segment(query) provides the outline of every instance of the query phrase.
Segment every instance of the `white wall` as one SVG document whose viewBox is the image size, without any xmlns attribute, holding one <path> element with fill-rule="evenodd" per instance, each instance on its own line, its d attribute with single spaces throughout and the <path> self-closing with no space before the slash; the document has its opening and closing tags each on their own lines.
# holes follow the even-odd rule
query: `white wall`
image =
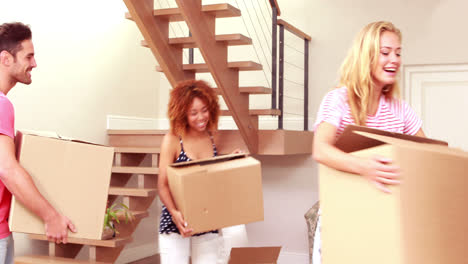
<svg viewBox="0 0 468 264">
<path fill-rule="evenodd" d="M 307 228 L 304 215 L 317 199 L 318 195 L 318 184 L 316 175 L 317 163 L 311 159 L 309 155 L 296 155 L 287 157 L 275 156 L 262 156 L 256 157 L 262 162 L 263 178 L 264 204 L 265 221 L 247 225 L 247 229 L 250 242 L 252 246 L 282 246 L 280 263 L 307 263 L 305 262 L 293 262 L 287 260 L 298 259 L 302 261 L 307 261 L 308 251 L 308 243 Z"/>
<path fill-rule="evenodd" d="M 33 70 L 33 84 L 29 86 L 18 85 L 9 95 L 16 107 L 16 127 L 46 130 L 55 130 L 63 134 L 104 143 L 106 114 L 155 118 L 164 118 L 169 86 L 164 78 L 153 71 L 156 63 L 149 50 L 139 47 L 140 34 L 134 23 L 123 19 L 125 7 L 122 1 L 105 0 L 97 1 L 85 0 L 76 2 L 53 0 L 41 1 L 17 0 L 3 3 L 0 13 L 3 22 L 18 20 L 32 25 L 39 68 Z M 284 19 L 311 35 L 310 58 L 310 114 L 313 118 L 324 94 L 336 85 L 337 71 L 356 33 L 367 23 L 378 20 L 390 20 L 403 31 L 403 64 L 457 63 L 468 62 L 468 39 L 463 28 L 468 22 L 465 12 L 468 8 L 468 2 L 461 0 L 415 0 L 411 1 L 339 0 L 320 1 L 314 0 L 278 0 Z M 250 240 L 256 246 L 283 245 L 281 263 L 306 263 L 308 251 L 306 226 L 303 215 L 318 198 L 316 163 L 307 155 L 285 157 L 258 157 L 262 161 L 264 174 L 265 221 L 248 225 Z M 147 242 L 154 238 L 152 232 L 144 238 L 145 230 L 158 228 L 153 221 L 148 221 L 138 229 L 138 236 L 145 244 L 139 245 L 141 256 L 145 254 Z M 22 239 L 17 245 L 18 252 L 27 252 L 33 250 Z M 236 30 L 239 24 L 233 23 L 226 30 Z M 155 206 L 151 212 L 156 220 L 158 212 Z M 256 79 L 265 79 L 262 73 Z"/>
<path fill-rule="evenodd" d="M 53 0 L 41 1 L 19 0 L 2 2 L 0 12 L 1 22 L 20 21 L 31 25 L 38 67 L 32 71 L 33 84 L 27 86 L 19 84 L 8 94 L 15 106 L 17 128 L 48 130 L 54 130 L 62 134 L 104 143 L 106 142 L 106 114 L 121 114 L 145 117 L 153 117 L 158 113 L 157 107 L 159 76 L 154 70 L 155 61 L 149 50 L 139 47 L 140 35 L 133 22 L 123 19 L 126 8 L 123 1 L 93 1 L 89 0 L 76 2 Z"/>
<path fill-rule="evenodd" d="M 468 2 L 460 0 L 415 0 L 411 1 L 399 0 L 390 2 L 365 0 L 350 1 L 342 0 L 334 0 L 330 1 L 309 1 L 305 7 L 307 11 L 307 23 L 309 32 L 312 37 L 310 75 L 311 80 L 310 87 L 311 113 L 315 114 L 321 99 L 326 92 L 337 84 L 338 69 L 348 50 L 355 35 L 367 23 L 380 20 L 389 20 L 402 30 L 403 37 L 403 48 L 402 59 L 403 65 L 416 64 L 461 63 L 468 61 L 468 53 L 466 49 L 468 42 L 468 37 L 463 32 L 468 19 L 464 12 L 468 7 Z"/>
</svg>

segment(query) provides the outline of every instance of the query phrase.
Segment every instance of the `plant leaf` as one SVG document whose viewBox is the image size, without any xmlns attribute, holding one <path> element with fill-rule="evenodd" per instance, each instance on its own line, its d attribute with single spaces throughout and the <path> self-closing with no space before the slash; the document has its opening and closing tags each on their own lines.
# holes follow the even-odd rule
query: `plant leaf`
<svg viewBox="0 0 468 264">
<path fill-rule="evenodd" d="M 109 215 L 113 221 L 114 220 L 117 218 L 115 211 L 111 211 L 113 212 L 109 212 Z"/>
<path fill-rule="evenodd" d="M 108 214 L 105 214 L 103 226 L 105 226 L 102 228 L 104 228 L 109 225 L 109 223 Z"/>
</svg>

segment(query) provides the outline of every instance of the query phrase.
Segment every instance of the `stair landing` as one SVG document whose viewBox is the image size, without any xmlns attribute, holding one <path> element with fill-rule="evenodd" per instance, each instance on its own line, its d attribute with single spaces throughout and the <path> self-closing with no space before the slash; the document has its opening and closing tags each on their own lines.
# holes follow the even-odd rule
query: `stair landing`
<svg viewBox="0 0 468 264">
<path fill-rule="evenodd" d="M 308 154 L 312 154 L 312 147 L 313 131 L 275 130 L 258 130 L 258 138 L 259 146 L 257 155 L 283 155 Z M 109 140 L 109 145 L 116 147 L 159 147 L 164 134 L 168 132 L 164 130 L 108 130 Z M 225 154 L 230 153 L 237 148 L 247 151 L 247 149 L 238 130 L 220 130 L 214 136 L 220 139 L 217 141 L 217 148 L 220 153 Z"/>
</svg>

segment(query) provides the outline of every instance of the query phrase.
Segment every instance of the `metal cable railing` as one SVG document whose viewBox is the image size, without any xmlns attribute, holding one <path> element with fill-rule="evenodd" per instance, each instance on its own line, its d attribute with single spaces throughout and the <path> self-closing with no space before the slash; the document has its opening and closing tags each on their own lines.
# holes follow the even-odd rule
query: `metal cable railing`
<svg viewBox="0 0 468 264">
<path fill-rule="evenodd" d="M 185 32 L 179 22 L 175 23 L 169 23 L 169 30 L 171 35 L 176 37 L 179 36 L 184 36 L 185 34 Z M 162 8 L 160 9 L 168 8 L 172 8 L 175 6 L 171 6 L 168 0 L 164 0 L 165 2 L 165 4 L 163 4 L 162 0 L 155 0 L 155 2 L 154 3 L 156 8 Z M 192 64 L 193 62 L 193 48 L 191 52 L 189 50 L 189 55 L 186 54 L 188 53 L 183 52 L 184 56 L 187 61 L 190 61 L 190 58 L 192 58 Z M 192 53 L 192 57 L 190 57 L 190 53 Z M 177 32 L 175 29 L 176 27 L 178 30 Z M 177 27 L 173 25 L 175 24 L 178 26 Z"/>
<path fill-rule="evenodd" d="M 283 129 L 283 118 L 286 111 L 284 111 L 284 97 L 286 97 L 284 91 L 284 81 L 297 85 L 303 85 L 304 103 L 303 106 L 304 126 L 304 130 L 308 130 L 308 87 L 309 47 L 310 37 L 282 20 L 278 20 L 277 16 L 279 12 L 278 6 L 276 0 L 269 0 L 272 8 L 272 60 L 274 64 L 279 63 L 278 68 L 274 65 L 272 67 L 272 108 L 276 109 L 276 100 L 278 100 L 278 108 L 282 113 L 278 119 L 278 129 Z M 304 50 L 303 52 L 296 48 L 286 44 L 285 43 L 284 33 L 285 29 L 304 40 Z M 296 81 L 285 79 L 285 65 L 286 64 L 304 72 L 304 80 L 303 84 Z M 304 57 L 304 62 L 303 67 L 291 62 L 285 61 L 285 46 L 288 47 L 296 52 L 303 53 Z M 278 97 L 276 97 L 276 83 L 275 85 L 276 79 L 278 82 Z M 277 34 L 277 27 L 279 27 L 279 41 Z M 276 56 L 278 47 L 279 49 L 278 59 Z M 287 113 L 290 114 L 296 115 L 296 113 Z"/>
<path fill-rule="evenodd" d="M 262 61 L 261 57 L 259 54 L 258 49 L 260 49 L 263 56 L 267 64 L 267 70 L 263 68 L 263 74 L 267 83 L 269 83 L 268 77 L 267 75 L 268 71 L 271 71 L 271 67 L 269 63 L 269 56 L 267 56 L 263 47 L 261 43 L 261 40 L 258 35 L 251 17 L 249 9 L 246 4 L 244 0 L 242 0 L 244 4 L 244 8 L 240 5 L 239 4 L 238 0 L 234 0 L 236 8 L 245 10 L 250 22 L 250 27 L 249 26 L 244 17 L 245 16 L 241 16 L 242 21 L 249 38 L 253 39 L 252 40 L 252 46 L 259 62 L 260 64 Z M 265 46 L 269 47 L 268 42 L 267 44 L 263 46 Z M 268 38 L 265 38 L 266 41 L 268 41 Z M 249 28 L 252 28 L 253 30 L 249 30 Z M 250 32 L 253 31 L 254 35 Z"/>
</svg>

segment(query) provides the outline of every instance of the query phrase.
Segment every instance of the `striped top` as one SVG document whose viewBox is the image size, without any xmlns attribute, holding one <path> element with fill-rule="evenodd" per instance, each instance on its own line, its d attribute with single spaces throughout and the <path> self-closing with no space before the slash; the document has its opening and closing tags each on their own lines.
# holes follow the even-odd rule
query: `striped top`
<svg viewBox="0 0 468 264">
<path fill-rule="evenodd" d="M 408 104 L 402 100 L 396 99 L 387 99 L 383 94 L 380 98 L 378 109 L 374 116 L 368 115 L 367 117 L 366 126 L 368 127 L 387 131 L 412 135 L 416 134 L 420 129 L 422 125 L 422 121 Z M 325 122 L 329 123 L 337 127 L 337 137 L 344 131 L 345 127 L 351 124 L 355 124 L 348 101 L 347 90 L 346 86 L 330 91 L 323 99 L 318 112 L 316 121 L 314 125 L 314 131 L 320 123 Z"/>
</svg>

